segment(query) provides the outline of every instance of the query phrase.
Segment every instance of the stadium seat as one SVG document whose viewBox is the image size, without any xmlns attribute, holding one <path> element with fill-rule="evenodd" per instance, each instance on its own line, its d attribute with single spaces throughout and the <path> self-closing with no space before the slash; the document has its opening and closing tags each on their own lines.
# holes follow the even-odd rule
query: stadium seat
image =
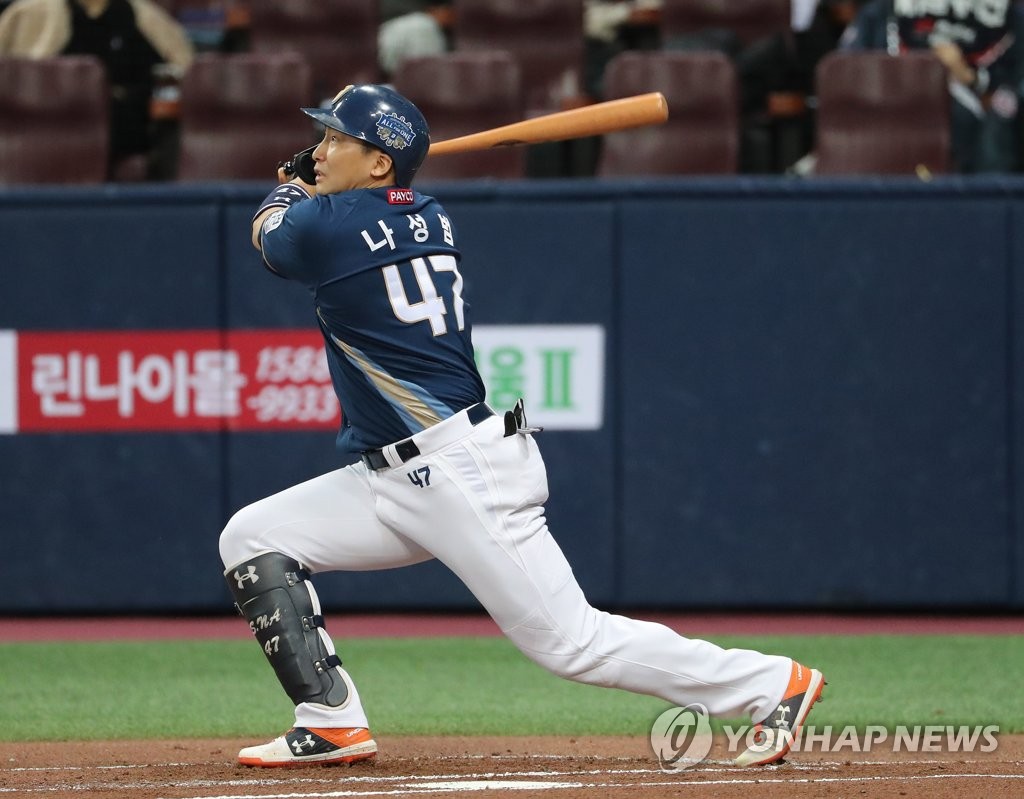
<svg viewBox="0 0 1024 799">
<path fill-rule="evenodd" d="M 710 30 L 732 31 L 740 44 L 748 44 L 760 38 L 777 33 L 789 34 L 791 30 L 791 0 L 663 0 L 660 26 L 663 41 L 667 42 L 675 37 Z"/>
<path fill-rule="evenodd" d="M 665 124 L 609 134 L 604 137 L 597 169 L 598 176 L 636 176 L 698 174 L 729 174 L 737 172 L 739 145 L 739 101 L 735 68 L 727 56 L 718 52 L 627 51 L 613 58 L 606 67 L 605 90 L 608 100 L 651 91 L 660 91 L 665 95 L 669 109 L 669 119 Z"/>
<path fill-rule="evenodd" d="M 277 162 L 314 143 L 319 137 L 315 123 L 300 111 L 300 107 L 309 104 L 312 97 L 310 66 L 298 55 L 290 52 L 277 55 L 247 54 L 225 55 L 209 53 L 197 56 L 181 83 L 180 149 L 178 179 L 182 181 L 196 181 L 220 179 L 273 179 Z"/>
<path fill-rule="evenodd" d="M 455 51 L 506 50 L 518 61 L 521 71 L 526 115 L 555 111 L 578 104 L 582 94 L 584 53 L 583 0 L 454 0 L 455 16 L 452 33 Z"/>
<path fill-rule="evenodd" d="M 100 61 L 90 56 L 68 56 L 44 59 L 0 58 L 0 183 L 102 183 L 107 176 L 109 145 L 109 90 L 105 69 Z"/>
<path fill-rule="evenodd" d="M 791 0 L 663 0 L 661 34 L 662 48 L 669 50 L 717 49 L 728 54 L 737 68 L 741 114 L 741 171 L 772 172 L 781 171 L 804 153 L 810 145 L 811 121 L 807 109 L 808 80 L 802 70 L 791 18 Z"/>
<path fill-rule="evenodd" d="M 473 51 L 415 58 L 403 62 L 394 76 L 394 87 L 417 105 L 427 119 L 433 141 L 439 141 L 522 120 L 523 106 L 520 70 L 517 61 L 506 51 Z M 450 179 L 486 177 L 517 178 L 524 176 L 524 147 L 511 147 L 428 158 L 418 173 L 418 181 L 431 178 Z"/>
<path fill-rule="evenodd" d="M 931 53 L 908 53 L 894 57 L 881 52 L 833 52 L 824 57 L 816 69 L 818 103 L 815 173 L 824 175 L 855 174 L 915 174 L 923 169 L 936 174 L 949 172 L 951 164 L 949 98 L 946 70 Z"/>
<path fill-rule="evenodd" d="M 381 76 L 378 62 L 377 37 L 379 22 L 379 0 L 248 0 L 250 46 L 252 51 L 273 54 L 291 50 L 301 54 L 312 67 L 312 86 L 317 102 L 332 98 L 340 89 L 349 84 L 380 82 Z"/>
</svg>

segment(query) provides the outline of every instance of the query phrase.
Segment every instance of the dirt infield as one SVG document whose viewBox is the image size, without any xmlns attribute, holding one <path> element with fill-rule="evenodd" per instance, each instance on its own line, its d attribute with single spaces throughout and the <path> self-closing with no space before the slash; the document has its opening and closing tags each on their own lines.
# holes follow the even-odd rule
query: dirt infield
<svg viewBox="0 0 1024 799">
<path fill-rule="evenodd" d="M 805 752 L 779 767 L 736 769 L 723 760 L 722 741 L 703 764 L 675 774 L 661 771 L 646 741 L 630 738 L 381 738 L 378 759 L 348 767 L 308 767 L 289 769 L 251 769 L 233 764 L 237 748 L 252 741 L 203 740 L 45 744 L 0 744 L 0 797 L 80 797 L 84 799 L 226 799 L 352 797 L 433 795 L 448 798 L 488 790 L 525 798 L 578 799 L 585 797 L 629 797 L 633 799 L 661 799 L 665 797 L 865 797 L 1018 797 L 1024 794 L 1024 736 L 1005 736 L 993 753 L 853 753 L 850 757 Z"/>
</svg>

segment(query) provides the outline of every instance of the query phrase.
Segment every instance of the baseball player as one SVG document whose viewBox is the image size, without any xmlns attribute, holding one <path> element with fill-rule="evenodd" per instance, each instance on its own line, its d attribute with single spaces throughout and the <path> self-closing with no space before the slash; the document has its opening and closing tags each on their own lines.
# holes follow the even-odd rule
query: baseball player
<svg viewBox="0 0 1024 799">
<path fill-rule="evenodd" d="M 333 384 L 344 411 L 337 447 L 362 457 L 357 463 L 320 476 L 243 508 L 230 519 L 219 540 L 227 584 L 295 709 L 294 727 L 269 743 L 241 749 L 239 763 L 253 766 L 349 763 L 374 756 L 377 751 L 359 693 L 328 636 L 311 576 L 322 571 L 387 569 L 438 558 L 466 584 L 509 639 L 529 658 L 563 678 L 657 696 L 678 706 L 703 705 L 711 715 L 750 718 L 761 725 L 757 745 L 738 756 L 740 766 L 781 760 L 823 688 L 823 674 L 786 658 L 686 639 L 664 626 L 599 611 L 590 606 L 545 522 L 544 505 L 548 495 L 545 467 L 521 403 L 503 414 L 489 407 L 473 358 L 471 307 L 464 297 L 457 230 L 440 202 L 409 187 L 430 146 L 427 123 L 413 103 L 386 86 L 362 85 L 342 89 L 328 109 L 302 109 L 325 127 L 325 135 L 291 179 L 281 183 L 260 206 L 252 222 L 252 240 L 272 274 L 304 284 L 312 294 L 313 315 L 323 335 Z"/>
</svg>

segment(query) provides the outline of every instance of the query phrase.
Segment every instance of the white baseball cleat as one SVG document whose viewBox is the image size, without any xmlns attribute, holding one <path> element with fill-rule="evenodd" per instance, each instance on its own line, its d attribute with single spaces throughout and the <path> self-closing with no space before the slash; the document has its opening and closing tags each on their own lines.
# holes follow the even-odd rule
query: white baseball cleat
<svg viewBox="0 0 1024 799">
<path fill-rule="evenodd" d="M 238 760 L 241 765 L 261 767 L 301 766 L 307 764 L 321 765 L 348 764 L 375 757 L 377 751 L 377 745 L 366 728 L 315 728 L 295 727 L 282 736 L 266 744 L 243 748 L 239 753 Z"/>
<path fill-rule="evenodd" d="M 825 683 L 822 673 L 815 669 L 809 669 L 793 661 L 791 677 L 781 702 L 768 718 L 757 724 L 754 743 L 736 758 L 735 764 L 742 767 L 766 765 L 780 761 L 789 752 L 798 733 L 815 702 L 819 700 Z"/>
</svg>

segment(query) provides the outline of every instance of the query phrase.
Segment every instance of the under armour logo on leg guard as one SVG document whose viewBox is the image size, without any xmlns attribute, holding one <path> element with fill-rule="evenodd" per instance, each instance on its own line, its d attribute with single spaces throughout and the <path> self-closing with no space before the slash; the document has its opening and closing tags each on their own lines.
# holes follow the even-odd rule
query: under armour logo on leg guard
<svg viewBox="0 0 1024 799">
<path fill-rule="evenodd" d="M 260 579 L 256 572 L 256 567 L 252 565 L 247 565 L 247 573 L 241 574 L 237 569 L 234 573 L 234 577 L 237 582 L 239 590 L 245 590 L 245 581 L 251 581 L 254 585 Z"/>
</svg>

